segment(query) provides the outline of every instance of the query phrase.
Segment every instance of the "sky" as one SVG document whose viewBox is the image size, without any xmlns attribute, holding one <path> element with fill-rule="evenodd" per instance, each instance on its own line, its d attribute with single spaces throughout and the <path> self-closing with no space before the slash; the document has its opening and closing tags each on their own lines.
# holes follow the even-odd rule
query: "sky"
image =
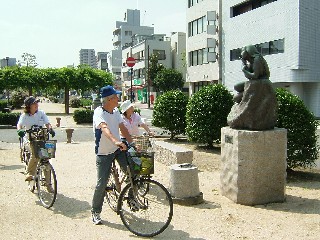
<svg viewBox="0 0 320 240">
<path fill-rule="evenodd" d="M 21 55 L 27 53 L 35 55 L 39 68 L 58 68 L 70 65 L 78 66 L 79 62 L 79 52 L 81 48 L 86 49 L 95 49 L 96 52 L 106 52 L 113 49 L 112 40 L 117 21 L 123 21 L 127 9 L 140 9 L 140 24 L 143 26 L 154 26 L 155 33 L 171 35 L 171 32 L 186 32 L 186 12 L 187 0 L 6 0 L 1 0 L 0 11 L 0 59 L 8 57 L 18 60 L 22 60 Z"/>
</svg>

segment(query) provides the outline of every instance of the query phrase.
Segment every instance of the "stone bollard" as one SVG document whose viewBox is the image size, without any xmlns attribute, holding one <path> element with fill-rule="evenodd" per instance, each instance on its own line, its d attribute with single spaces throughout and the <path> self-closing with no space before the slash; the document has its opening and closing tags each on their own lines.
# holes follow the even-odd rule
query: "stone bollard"
<svg viewBox="0 0 320 240">
<path fill-rule="evenodd" d="M 72 140 L 71 140 L 74 129 L 66 129 L 67 137 L 67 143 L 71 143 Z"/>
<path fill-rule="evenodd" d="M 56 117 L 57 123 L 56 122 L 56 127 L 60 127 L 60 123 L 61 119 L 60 117 Z"/>
<path fill-rule="evenodd" d="M 189 163 L 185 163 L 183 164 L 177 164 L 171 165 L 170 174 L 170 178 L 169 191 L 172 196 L 173 202 L 182 205 L 194 205 L 203 202 L 203 194 L 199 190 L 199 184 L 198 171 L 197 167 Z"/>
</svg>

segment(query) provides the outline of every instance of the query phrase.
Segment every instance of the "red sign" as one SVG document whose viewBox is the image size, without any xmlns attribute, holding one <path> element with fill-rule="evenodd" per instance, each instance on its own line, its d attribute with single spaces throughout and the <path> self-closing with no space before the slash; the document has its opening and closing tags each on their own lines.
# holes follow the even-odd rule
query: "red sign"
<svg viewBox="0 0 320 240">
<path fill-rule="evenodd" d="M 126 63 L 128 67 L 133 67 L 135 64 L 135 58 L 131 57 L 129 57 L 126 59 Z"/>
</svg>

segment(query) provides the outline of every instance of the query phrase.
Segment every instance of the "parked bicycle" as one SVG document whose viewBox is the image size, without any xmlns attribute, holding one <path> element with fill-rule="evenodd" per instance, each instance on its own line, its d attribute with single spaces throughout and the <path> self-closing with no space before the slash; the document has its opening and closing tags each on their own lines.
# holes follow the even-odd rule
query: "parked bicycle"
<svg viewBox="0 0 320 240">
<path fill-rule="evenodd" d="M 171 196 L 166 188 L 160 183 L 152 179 L 152 175 L 154 172 L 154 152 L 142 151 L 138 152 L 131 147 L 127 151 L 127 168 L 125 171 L 121 169 L 119 165 L 113 160 L 111 171 L 106 190 L 106 199 L 111 209 L 117 213 L 128 230 L 138 236 L 148 237 L 152 237 L 161 233 L 167 228 L 171 221 L 173 214 L 173 202 Z M 140 163 L 136 163 L 138 159 L 140 159 Z M 130 169 L 129 165 L 133 166 Z"/>
<path fill-rule="evenodd" d="M 41 127 L 34 124 L 30 129 L 26 131 L 29 136 L 28 140 L 33 147 L 35 157 L 40 159 L 38 163 L 36 173 L 32 180 L 28 182 L 28 187 L 31 192 L 34 192 L 37 188 L 37 193 L 40 201 L 42 205 L 46 208 L 52 207 L 56 199 L 57 191 L 57 183 L 56 174 L 54 169 L 50 162 L 50 159 L 55 157 L 56 145 L 57 140 L 49 140 L 49 133 L 46 128 Z M 21 160 L 25 165 L 26 169 L 30 161 L 31 153 L 31 149 L 23 142 L 23 138 L 19 138 L 20 144 L 20 156 Z"/>
</svg>

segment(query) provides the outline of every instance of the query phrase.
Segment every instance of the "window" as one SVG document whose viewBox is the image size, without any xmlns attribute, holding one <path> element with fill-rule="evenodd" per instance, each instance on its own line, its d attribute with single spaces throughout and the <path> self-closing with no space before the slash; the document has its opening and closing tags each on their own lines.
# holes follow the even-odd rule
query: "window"
<svg viewBox="0 0 320 240">
<path fill-rule="evenodd" d="M 230 51 L 230 61 L 239 60 L 241 56 L 241 48 L 237 48 L 239 49 L 234 49 Z"/>
<path fill-rule="evenodd" d="M 284 39 L 279 39 L 281 40 L 277 40 L 270 42 L 270 54 L 272 54 L 283 53 L 284 51 Z"/>
<path fill-rule="evenodd" d="M 209 85 L 211 83 L 207 81 L 203 81 L 201 82 L 196 82 L 192 84 L 193 89 L 193 93 L 195 93 L 199 91 L 199 90 L 205 86 Z"/>
<path fill-rule="evenodd" d="M 242 14 L 244 13 L 252 10 L 266 5 L 273 2 L 278 1 L 276 0 L 249 0 L 231 8 L 231 18 Z"/>
<path fill-rule="evenodd" d="M 188 0 L 188 8 L 192 7 L 193 6 L 198 3 L 202 2 L 204 0 Z"/>
<path fill-rule="evenodd" d="M 258 49 L 256 50 L 263 55 L 269 55 L 273 54 L 284 53 L 284 39 L 278 39 L 280 40 L 275 40 L 258 44 L 257 44 L 254 46 Z M 230 50 L 230 61 L 239 60 L 241 57 L 241 48 L 237 48 L 237 49 Z"/>
<path fill-rule="evenodd" d="M 188 35 L 189 37 L 194 36 L 201 33 L 205 32 L 206 30 L 207 23 L 206 16 L 204 16 L 200 18 L 188 23 Z"/>
<path fill-rule="evenodd" d="M 197 21 L 193 21 L 192 24 L 192 36 L 195 36 L 197 33 Z"/>
<path fill-rule="evenodd" d="M 166 59 L 165 50 L 153 50 L 153 54 L 157 55 L 158 56 L 158 60 L 165 60 Z"/>
</svg>

